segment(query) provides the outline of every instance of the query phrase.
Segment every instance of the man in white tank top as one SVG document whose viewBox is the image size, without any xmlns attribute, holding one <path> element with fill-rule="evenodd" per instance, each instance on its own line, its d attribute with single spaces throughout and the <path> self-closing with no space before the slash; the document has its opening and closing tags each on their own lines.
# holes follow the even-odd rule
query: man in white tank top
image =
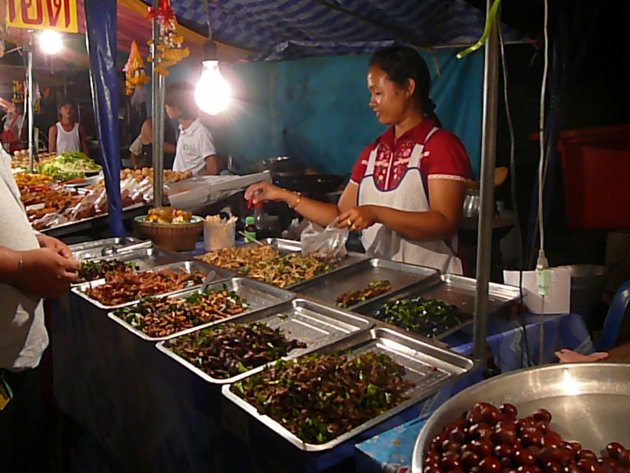
<svg viewBox="0 0 630 473">
<path fill-rule="evenodd" d="M 60 101 L 59 114 L 61 120 L 49 128 L 49 152 L 60 154 L 66 152 L 75 152 L 82 151 L 84 154 L 89 155 L 86 136 L 84 129 L 75 119 L 75 110 L 72 102 L 68 99 Z"/>
</svg>

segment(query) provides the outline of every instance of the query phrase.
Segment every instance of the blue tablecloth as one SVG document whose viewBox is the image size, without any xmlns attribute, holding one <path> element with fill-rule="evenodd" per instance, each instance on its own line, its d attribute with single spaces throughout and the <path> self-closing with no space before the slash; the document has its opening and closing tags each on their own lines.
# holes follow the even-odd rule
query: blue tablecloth
<svg viewBox="0 0 630 473">
<path fill-rule="evenodd" d="M 569 314 L 554 316 L 546 316 L 541 320 L 539 315 L 525 314 L 512 321 L 495 319 L 490 321 L 487 340 L 489 349 L 497 366 L 503 373 L 538 364 L 539 357 L 541 326 L 543 335 L 544 363 L 557 361 L 554 355 L 555 351 L 566 348 L 585 354 L 593 353 L 594 347 L 582 317 L 577 314 Z M 426 403 L 422 416 L 356 445 L 356 471 L 363 473 L 406 473 L 411 471 L 411 458 L 416 439 L 426 419 L 430 414 L 429 407 L 434 410 L 447 400 L 443 398 L 434 398 L 432 403 Z M 472 339 L 472 327 L 444 339 L 456 351 L 463 354 L 471 354 L 473 346 Z"/>
</svg>

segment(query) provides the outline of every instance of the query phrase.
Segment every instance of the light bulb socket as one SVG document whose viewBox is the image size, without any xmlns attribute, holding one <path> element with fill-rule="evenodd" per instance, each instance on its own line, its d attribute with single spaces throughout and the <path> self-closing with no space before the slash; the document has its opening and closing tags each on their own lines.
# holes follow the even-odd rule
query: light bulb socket
<svg viewBox="0 0 630 473">
<path fill-rule="evenodd" d="M 203 61 L 212 60 L 218 60 L 218 54 L 216 45 L 213 40 L 209 40 L 204 43 L 202 47 L 203 55 Z"/>
</svg>

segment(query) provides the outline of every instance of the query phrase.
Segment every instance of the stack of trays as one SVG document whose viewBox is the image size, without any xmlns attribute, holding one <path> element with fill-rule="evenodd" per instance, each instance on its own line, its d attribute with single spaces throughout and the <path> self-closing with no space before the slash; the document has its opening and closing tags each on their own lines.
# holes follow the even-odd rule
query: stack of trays
<svg viewBox="0 0 630 473">
<path fill-rule="evenodd" d="M 252 279 L 238 276 L 238 268 L 229 270 L 198 261 L 169 262 L 180 255 L 154 248 L 136 247 L 135 251 L 103 259 L 130 262 L 142 270 L 174 269 L 191 273 L 198 271 L 209 279 L 195 286 L 159 294 L 143 294 L 157 297 L 110 305 L 87 296 L 86 290 L 107 283 L 104 279 L 78 284 L 71 291 L 100 308 L 111 309 L 107 316 L 145 342 L 154 342 L 158 350 L 221 391 L 243 421 L 265 426 L 302 451 L 322 452 L 352 440 L 398 414 L 420 404 L 423 400 L 454 382 L 475 368 L 473 360 L 440 347 L 420 334 L 392 325 L 377 318 L 383 305 L 417 297 L 439 300 L 457 307 L 462 318 L 456 325 L 429 335 L 438 340 L 472 322 L 476 280 L 452 275 L 441 275 L 434 269 L 351 253 L 331 270 L 283 289 Z M 294 364 L 317 360 L 332 354 L 345 356 L 344 360 L 379 359 L 395 364 L 385 377 L 402 375 L 403 396 L 366 420 L 329 438 L 314 442 L 300 437 L 286 421 L 261 414 L 246 398 L 244 386 L 277 369 L 278 373 Z M 500 313 L 519 299 L 518 289 L 490 283 L 489 315 Z M 282 254 L 301 252 L 300 243 L 281 239 L 263 240 Z M 73 251 L 91 251 L 93 256 L 102 257 L 103 244 Z M 363 292 L 375 282 L 379 291 Z M 119 245 L 135 242 L 116 241 Z M 305 407 L 296 405 L 297 413 Z"/>
<path fill-rule="evenodd" d="M 125 237 L 123 238 L 116 237 L 97 240 L 71 245 L 70 248 L 75 259 L 81 260 L 98 258 L 112 255 L 118 253 L 130 251 L 140 248 L 147 248 L 152 246 L 151 241 L 140 240 L 133 237 Z"/>
</svg>

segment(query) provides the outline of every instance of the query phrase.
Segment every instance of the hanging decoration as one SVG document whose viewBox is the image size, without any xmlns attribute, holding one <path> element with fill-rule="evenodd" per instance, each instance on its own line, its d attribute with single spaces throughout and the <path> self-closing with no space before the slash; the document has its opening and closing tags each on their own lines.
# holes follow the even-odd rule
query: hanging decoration
<svg viewBox="0 0 630 473">
<path fill-rule="evenodd" d="M 16 80 L 12 80 L 12 103 L 17 104 L 24 103 L 25 95 L 25 86 L 24 81 Z"/>
<path fill-rule="evenodd" d="M 168 68 L 179 62 L 188 56 L 190 52 L 188 48 L 183 46 L 183 36 L 176 33 L 177 25 L 177 21 L 169 0 L 160 0 L 158 8 L 149 7 L 148 19 L 156 19 L 159 27 L 159 39 L 156 48 L 155 61 L 154 65 L 156 72 L 164 76 L 169 75 Z M 148 44 L 152 47 L 153 41 L 149 39 Z M 148 60 L 151 61 L 150 55 Z"/>
<path fill-rule="evenodd" d="M 125 73 L 125 92 L 127 96 L 131 96 L 137 87 L 141 87 L 150 81 L 145 72 L 145 65 L 136 42 L 137 41 L 132 41 L 130 48 L 130 52 L 129 57 L 123 69 Z"/>
</svg>

